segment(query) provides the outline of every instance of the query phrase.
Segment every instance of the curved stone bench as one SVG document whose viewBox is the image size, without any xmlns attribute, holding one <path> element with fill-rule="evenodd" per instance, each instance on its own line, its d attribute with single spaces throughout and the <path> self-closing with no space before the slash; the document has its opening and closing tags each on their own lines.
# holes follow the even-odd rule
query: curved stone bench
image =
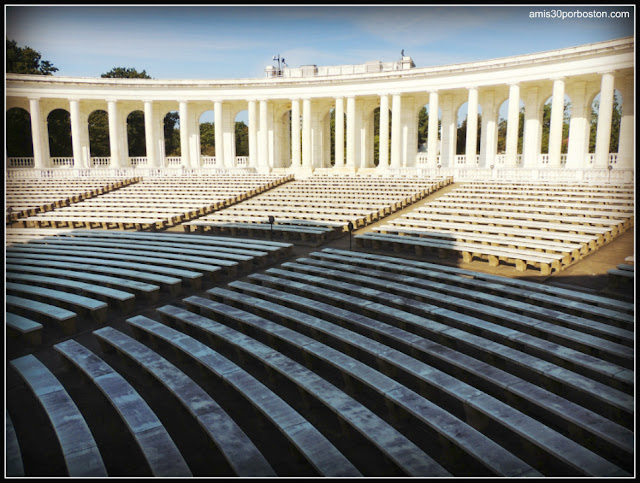
<svg viewBox="0 0 640 483">
<path fill-rule="evenodd" d="M 108 304 L 113 304 L 123 311 L 128 312 L 132 310 L 134 306 L 135 298 L 134 294 L 102 285 L 98 285 L 82 281 L 72 280 L 51 276 L 47 276 L 28 273 L 18 273 L 11 271 L 7 271 L 5 275 L 6 280 L 17 281 L 15 282 L 30 284 L 58 289 L 68 289 L 94 297 Z"/>
<path fill-rule="evenodd" d="M 135 256 L 104 252 L 97 256 L 94 250 L 77 250 L 46 248 L 31 246 L 13 246 L 6 249 L 7 255 L 25 256 L 29 254 L 48 255 L 51 260 L 53 256 L 68 257 L 76 257 L 73 261 L 77 261 L 79 257 L 86 263 L 107 265 L 119 267 L 130 268 L 176 277 L 180 277 L 184 280 L 189 282 L 192 289 L 197 290 L 201 287 L 203 276 L 202 272 L 195 271 L 187 262 L 181 262 L 173 260 L 143 256 Z M 219 267 L 207 266 L 212 272 L 219 270 Z"/>
<path fill-rule="evenodd" d="M 306 460 L 323 476 L 349 477 L 362 476 L 358 470 L 312 425 L 278 396 L 243 369 L 205 345 L 189 336 L 168 326 L 143 316 L 136 316 L 126 321 L 134 330 L 134 335 L 143 333 L 156 339 L 164 341 L 207 369 L 208 373 L 227 382 L 251 404 L 275 425 L 278 429 L 295 447 Z M 171 313 L 172 306 L 164 306 L 163 311 Z"/>
<path fill-rule="evenodd" d="M 263 332 L 287 345 L 294 347 L 317 362 L 327 364 L 344 376 L 352 379 L 352 384 L 359 382 L 372 397 L 380 398 L 382 403 L 396 406 L 398 411 L 407 416 L 411 416 L 413 424 L 419 424 L 421 431 L 425 431 L 428 438 L 442 441 L 443 445 L 438 447 L 438 460 L 443 461 L 449 458 L 463 463 L 469 467 L 484 467 L 484 471 L 499 475 L 514 474 L 535 474 L 531 467 L 517 457 L 495 443 L 478 431 L 405 386 L 351 357 L 304 335 L 241 309 L 237 309 L 225 303 L 219 303 L 198 297 L 190 297 L 184 300 L 187 305 L 205 313 L 213 313 L 231 318 L 239 323 Z M 234 297 L 236 293 L 216 287 L 206 293 L 211 297 L 227 300 Z M 477 394 L 473 390 L 464 397 L 470 398 Z M 299 320 L 304 319 L 304 314 L 298 313 Z M 360 393 L 359 387 L 352 392 Z M 238 293 L 238 298 L 247 298 Z"/>
<path fill-rule="evenodd" d="M 5 440 L 5 465 L 6 476 L 11 477 L 21 477 L 25 476 L 23 461 L 17 436 L 11 419 L 9 413 L 5 410 L 6 425 Z"/>
<path fill-rule="evenodd" d="M 74 333 L 76 328 L 77 313 L 49 304 L 26 298 L 12 295 L 6 295 L 5 300 L 8 310 L 19 311 L 18 313 L 30 314 L 36 314 L 36 318 L 40 318 L 57 324 L 61 327 L 64 333 L 68 335 Z"/>
<path fill-rule="evenodd" d="M 21 247 L 45 248 L 52 250 L 58 250 L 71 253 L 76 252 L 90 252 L 96 256 L 100 256 L 108 258 L 120 258 L 126 260 L 147 260 L 155 264 L 171 266 L 199 271 L 213 279 L 223 267 L 235 275 L 238 262 L 226 260 L 212 259 L 202 256 L 183 255 L 182 251 L 178 251 L 167 248 L 157 247 L 153 250 L 141 247 L 132 247 L 128 244 L 124 244 L 86 240 L 77 241 L 74 239 L 63 238 L 51 240 L 35 240 Z"/>
<path fill-rule="evenodd" d="M 374 413 L 346 394 L 311 371 L 275 350 L 228 327 L 222 325 L 212 320 L 177 307 L 168 312 L 162 307 L 157 310 L 167 322 L 184 324 L 195 328 L 222 343 L 228 344 L 240 353 L 249 356 L 288 380 L 293 382 L 300 392 L 307 397 L 317 401 L 330 410 L 337 418 L 379 452 L 380 456 L 386 458 L 405 474 L 416 476 L 446 476 L 450 474 L 413 443 Z"/>
<path fill-rule="evenodd" d="M 237 281 L 229 284 L 233 288 L 309 314 L 313 314 L 342 327 L 346 327 L 404 353 L 415 357 L 484 391 L 533 417 L 544 414 L 545 421 L 554 421 L 554 427 L 568 437 L 626 469 L 632 468 L 634 461 L 633 432 L 616 424 L 597 414 L 562 397 L 491 365 L 412 333 L 356 312 L 357 308 L 342 303 L 338 293 L 320 287 L 264 274 L 253 274 L 248 277 L 251 283 Z M 345 305 L 351 309 L 342 308 L 338 305 Z M 321 298 L 329 303 L 321 302 Z"/>
<path fill-rule="evenodd" d="M 425 264 L 424 268 L 401 263 L 399 259 L 394 259 L 386 257 L 370 258 L 359 253 L 329 249 L 325 249 L 321 252 L 309 253 L 310 257 L 346 263 L 384 271 L 388 273 L 395 273 L 417 277 L 424 281 L 428 280 L 452 287 L 460 287 L 471 290 L 475 294 L 486 293 L 499 295 L 502 299 L 513 298 L 536 307 L 539 316 L 546 317 L 550 313 L 545 310 L 539 310 L 540 306 L 551 309 L 552 313 L 559 312 L 569 317 L 574 316 L 588 318 L 599 322 L 630 331 L 634 329 L 634 318 L 632 314 L 597 305 L 588 304 L 588 294 L 585 298 L 581 292 L 565 290 L 563 296 L 552 295 L 553 288 L 539 284 L 521 286 L 517 284 L 517 279 L 495 276 L 478 278 L 466 276 L 463 272 L 450 272 L 439 265 Z M 537 285 L 547 289 L 543 292 L 534 291 Z M 608 302 L 615 304 L 615 299 Z"/>
<path fill-rule="evenodd" d="M 498 442 L 520 457 L 526 460 L 544 474 L 563 474 L 569 472 L 592 474 L 623 474 L 624 472 L 560 434 L 504 403 L 462 382 L 403 353 L 355 332 L 335 325 L 315 316 L 255 296 L 270 290 L 259 286 L 250 287 L 243 282 L 231 282 L 228 287 L 241 290 L 237 292 L 219 288 L 209 290 L 207 294 L 226 303 L 230 301 L 252 312 L 263 312 L 286 327 L 293 325 L 301 333 L 322 333 L 324 338 L 334 340 L 333 346 L 340 347 L 342 353 L 357 351 L 361 354 L 360 359 L 373 358 L 375 367 L 384 363 L 392 367 L 391 373 L 405 372 L 415 381 L 411 386 L 418 391 L 424 386 L 431 400 L 474 428 L 474 418 L 487 419 L 481 426 L 496 440 L 499 434 L 506 438 Z M 332 363 L 342 358 L 341 371 L 351 373 L 360 381 L 365 381 L 375 375 L 354 368 L 354 362 L 344 355 L 337 356 L 326 349 L 318 349 L 314 348 L 308 351 Z M 267 331 L 274 337 L 283 337 L 284 329 L 278 327 L 270 329 L 262 323 L 262 330 Z M 466 431 L 459 425 L 454 431 L 460 438 Z M 425 418 L 431 421 L 440 419 L 435 415 L 424 414 Z M 565 452 L 572 454 L 572 462 L 566 462 Z M 488 449 L 494 458 L 499 454 L 495 448 Z M 527 437 L 520 439 L 523 434 L 536 434 L 535 438 Z M 493 436 L 491 428 L 499 428 Z M 484 456 L 487 461 L 492 456 Z M 444 433 L 445 438 L 452 437 Z M 244 292 L 251 292 L 251 297 Z M 520 447 L 523 451 L 517 454 Z"/>
<path fill-rule="evenodd" d="M 12 282 L 5 282 L 7 293 L 13 293 L 26 294 L 34 297 L 38 300 L 53 301 L 55 305 L 60 305 L 77 313 L 83 313 L 89 315 L 96 321 L 102 323 L 106 322 L 108 305 L 104 302 L 95 299 L 66 292 L 42 287 Z"/>
<path fill-rule="evenodd" d="M 336 271 L 356 277 L 354 280 L 379 287 L 423 301 L 451 308 L 457 312 L 484 317 L 490 321 L 550 340 L 558 340 L 568 347 L 592 354 L 604 360 L 618 358 L 629 359 L 633 357 L 633 352 L 619 346 L 633 347 L 635 339 L 632 327 L 620 328 L 574 315 L 550 309 L 541 311 L 539 306 L 513 299 L 458 287 L 452 287 L 443 283 L 427 281 L 420 278 L 407 275 L 390 274 L 384 271 L 358 267 L 348 264 L 312 258 L 299 258 L 297 262 L 326 269 L 329 275 Z M 381 282 L 375 284 L 371 277 Z"/>
<path fill-rule="evenodd" d="M 246 477 L 258 477 L 275 476 L 275 473 L 264 457 L 242 430 L 216 402 L 206 392 L 184 373 L 152 350 L 135 340 L 111 327 L 105 327 L 93 332 L 106 351 L 108 346 L 134 361 L 150 375 L 167 388 L 191 414 L 208 435 L 211 440 L 219 449 L 237 476 Z"/>
<path fill-rule="evenodd" d="M 567 289 L 519 279 L 472 271 L 456 267 L 452 267 L 420 261 L 369 253 L 325 248 L 322 253 L 338 254 L 355 259 L 363 259 L 387 262 L 399 267 L 423 268 L 460 276 L 473 280 L 485 281 L 497 283 L 510 287 L 514 287 L 528 290 L 532 296 L 542 296 L 541 302 L 549 296 L 555 296 L 564 298 L 568 301 L 589 304 L 597 309 L 602 308 L 619 312 L 625 314 L 633 315 L 635 309 L 634 304 L 581 291 Z"/>
<path fill-rule="evenodd" d="M 32 355 L 29 355 L 10 361 L 10 365 L 14 368 L 26 383 L 43 408 L 56 434 L 69 476 L 74 477 L 105 477 L 107 473 L 98 447 L 84 418 L 65 389 L 48 368 Z"/>
<path fill-rule="evenodd" d="M 141 280 L 156 283 L 165 288 L 173 295 L 177 295 L 180 290 L 182 279 L 168 276 L 158 273 L 153 273 L 153 267 L 133 263 L 127 264 L 102 259 L 52 255 L 48 254 L 22 253 L 18 254 L 7 252 L 6 257 L 7 261 L 25 266 L 32 265 L 65 269 L 75 269 L 93 273 L 115 275 L 126 277 L 133 282 Z M 135 268 L 141 269 L 135 270 L 119 267 L 124 266 Z M 160 267 L 163 272 L 168 272 L 164 267 Z M 142 271 L 150 268 L 152 271 Z"/>
<path fill-rule="evenodd" d="M 308 274 L 274 268 L 268 269 L 266 273 L 309 283 L 340 291 L 354 304 L 361 307 L 362 312 L 402 328 L 410 326 L 412 332 L 448 346 L 489 363 L 500 361 L 501 367 L 534 383 L 558 391 L 563 391 L 563 396 L 577 403 L 588 404 L 590 409 L 628 428 L 633 418 L 633 400 L 631 396 L 595 380 L 549 361 L 539 358 L 536 346 L 533 355 L 505 344 L 493 341 L 487 338 L 487 332 L 480 335 L 465 331 L 386 304 L 389 300 L 400 301 L 400 297 L 377 290 Z M 593 359 L 593 370 L 601 370 L 604 377 L 615 378 L 618 373 L 624 372 L 624 368 Z M 462 321 L 473 322 L 473 318 L 452 312 L 450 320 L 456 325 Z M 575 353 L 568 359 L 569 367 L 573 368 L 575 356 L 581 353 Z M 498 331 L 507 334 L 517 334 L 514 330 L 507 329 Z M 479 323 L 479 327 L 488 327 L 484 321 Z M 442 308 L 433 314 L 448 312 Z M 583 355 L 581 356 L 589 361 L 593 358 Z M 611 366 L 609 370 L 603 370 L 607 365 Z M 412 302 L 407 299 L 408 309 Z M 509 338 L 502 341 L 510 343 Z M 564 351 L 557 355 L 562 356 Z"/>
<path fill-rule="evenodd" d="M 101 359 L 83 346 L 71 339 L 53 346 L 55 350 L 87 376 L 104 395 L 123 420 L 142 452 L 153 476 L 176 477 L 192 476 L 187 465 L 175 444 L 160 421 L 142 398 L 128 382 Z"/>
<path fill-rule="evenodd" d="M 13 332 L 19 334 L 28 343 L 32 345 L 40 345 L 42 341 L 42 334 L 43 325 L 25 317 L 15 314 L 9 312 L 5 312 L 5 325 L 9 336 Z"/>
<path fill-rule="evenodd" d="M 95 283 L 102 287 L 120 287 L 131 291 L 137 296 L 142 296 L 151 302 L 157 301 L 160 287 L 157 285 L 150 284 L 118 277 L 90 273 L 86 271 L 76 271 L 64 269 L 58 269 L 45 266 L 38 266 L 22 265 L 11 263 L 6 263 L 5 270 L 13 272 L 35 274 L 43 276 L 61 278 Z"/>
</svg>

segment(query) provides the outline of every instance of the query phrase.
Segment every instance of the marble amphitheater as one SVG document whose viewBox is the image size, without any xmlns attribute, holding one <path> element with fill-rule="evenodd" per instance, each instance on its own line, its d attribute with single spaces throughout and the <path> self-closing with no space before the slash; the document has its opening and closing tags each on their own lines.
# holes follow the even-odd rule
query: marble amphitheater
<svg viewBox="0 0 640 483">
<path fill-rule="evenodd" d="M 264 78 L 212 80 L 99 79 L 6 74 L 6 109 L 24 109 L 31 120 L 32 157 L 6 157 L 5 182 L 5 477 L 149 477 L 630 477 L 635 475 L 635 381 L 634 214 L 635 210 L 634 37 L 552 51 L 438 67 L 417 68 L 411 59 L 353 65 L 268 69 Z M 51 157 L 47 118 L 56 108 L 69 111 L 73 157 Z M 92 157 L 88 119 L 96 109 L 108 112 L 110 157 Z M 136 110 L 144 113 L 146 157 L 128 157 L 127 116 Z M 168 111 L 179 112 L 181 156 L 165 156 L 162 120 Z M 215 117 L 215 156 L 202 156 L 198 124 L 201 114 L 212 109 Z M 248 111 L 249 156 L 236 156 L 235 120 L 240 111 Z M 457 152 L 458 111 L 467 104 L 465 152 Z M 427 105 L 431 114 L 425 144 L 418 144 L 418 113 Z M 499 110 L 508 104 L 505 149 L 498 150 Z M 594 148 L 589 146 L 592 102 L 600 96 Z M 614 103 L 620 105 L 619 127 L 613 128 Z M 609 152 L 612 132 L 619 133 L 616 152 Z M 551 98 L 551 114 L 547 125 L 542 111 Z M 548 148 L 541 148 L 543 132 L 548 132 Z M 562 136 L 566 117 L 570 134 Z"/>
</svg>

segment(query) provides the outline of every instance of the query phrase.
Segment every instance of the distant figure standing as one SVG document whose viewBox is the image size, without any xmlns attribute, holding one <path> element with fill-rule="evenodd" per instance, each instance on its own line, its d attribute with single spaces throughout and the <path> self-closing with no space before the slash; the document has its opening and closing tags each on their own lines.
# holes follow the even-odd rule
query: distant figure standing
<svg viewBox="0 0 640 483">
<path fill-rule="evenodd" d="M 404 57 L 404 49 L 402 49 L 401 52 L 401 57 Z"/>
</svg>

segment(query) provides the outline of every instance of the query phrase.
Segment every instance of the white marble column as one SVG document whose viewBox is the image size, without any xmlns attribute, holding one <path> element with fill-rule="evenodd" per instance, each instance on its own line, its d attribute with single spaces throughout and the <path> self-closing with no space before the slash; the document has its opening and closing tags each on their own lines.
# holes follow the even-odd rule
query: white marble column
<svg viewBox="0 0 640 483">
<path fill-rule="evenodd" d="M 633 76 L 628 76 L 622 79 L 621 93 L 622 97 L 622 114 L 620 126 L 618 153 L 616 167 L 620 169 L 634 169 L 634 143 L 635 139 L 634 118 L 634 80 Z"/>
<path fill-rule="evenodd" d="M 300 114 L 300 99 L 292 99 L 291 122 L 291 166 L 297 168 L 301 166 L 301 137 Z"/>
<path fill-rule="evenodd" d="M 439 131 L 438 127 L 439 123 L 438 91 L 433 91 L 429 93 L 429 112 L 427 142 L 427 166 L 431 168 L 435 167 L 437 165 L 438 145 L 438 137 Z"/>
<path fill-rule="evenodd" d="M 443 94 L 442 111 L 442 127 L 441 150 L 441 165 L 445 167 L 454 167 L 456 148 L 456 143 L 457 125 L 456 114 L 454 110 L 453 96 L 450 94 Z"/>
<path fill-rule="evenodd" d="M 465 163 L 466 166 L 476 166 L 477 144 L 478 112 L 478 89 L 474 87 L 471 87 L 468 92 L 467 128 L 466 134 Z"/>
<path fill-rule="evenodd" d="M 214 139 L 216 163 L 216 167 L 224 169 L 227 168 L 227 165 L 225 157 L 224 136 L 223 121 L 223 104 L 221 100 L 214 100 Z"/>
<path fill-rule="evenodd" d="M 385 94 L 380 96 L 380 113 L 379 120 L 380 124 L 379 129 L 379 161 L 378 168 L 383 169 L 388 169 L 389 165 L 389 94 Z"/>
<path fill-rule="evenodd" d="M 563 128 L 564 108 L 564 98 L 565 92 L 564 79 L 555 79 L 553 85 L 553 97 L 552 102 L 548 152 L 549 156 L 549 167 L 554 167 L 556 168 L 561 166 L 561 155 Z"/>
<path fill-rule="evenodd" d="M 269 161 L 268 136 L 268 106 L 266 98 L 259 100 L 259 119 L 258 142 L 258 165 L 260 168 L 264 168 L 268 167 Z"/>
<path fill-rule="evenodd" d="M 512 167 L 517 166 L 518 144 L 519 118 L 520 96 L 520 89 L 518 84 L 511 84 L 509 90 L 509 99 L 507 123 L 505 158 L 505 165 Z"/>
<path fill-rule="evenodd" d="M 495 166 L 495 157 L 497 153 L 497 133 L 498 115 L 499 115 L 495 92 L 491 90 L 483 92 L 483 109 L 481 135 L 479 166 L 484 167 L 488 167 Z"/>
<path fill-rule="evenodd" d="M 40 100 L 35 98 L 30 98 L 29 103 L 31 122 L 31 127 L 34 162 L 34 169 L 44 169 L 48 163 L 47 162 L 48 156 L 45 157 L 43 146 L 43 134 L 45 134 L 43 127 L 42 117 L 40 105 Z"/>
<path fill-rule="evenodd" d="M 355 168 L 356 146 L 356 113 L 355 96 L 347 96 L 347 103 L 346 136 L 347 155 L 346 156 L 346 168 Z"/>
<path fill-rule="evenodd" d="M 523 167 L 530 168 L 538 168 L 541 140 L 540 134 L 541 132 L 541 119 L 539 115 L 539 87 L 532 87 L 527 90 L 525 98 L 525 114 L 524 127 L 523 150 Z"/>
<path fill-rule="evenodd" d="M 79 101 L 76 99 L 69 99 L 70 109 L 70 122 L 71 126 L 72 148 L 75 168 L 83 168 L 84 164 L 83 160 L 80 130 L 80 116 Z"/>
<path fill-rule="evenodd" d="M 257 154 L 258 146 L 257 136 L 258 130 L 257 122 L 256 101 L 254 100 L 248 100 L 248 112 L 249 134 L 249 167 L 256 168 L 258 167 L 258 152 Z"/>
<path fill-rule="evenodd" d="M 400 168 L 402 161 L 401 157 L 402 155 L 402 99 L 400 94 L 393 94 L 392 99 L 391 142 L 391 168 Z"/>
<path fill-rule="evenodd" d="M 590 112 L 586 97 L 586 81 L 579 81 L 573 83 L 571 91 L 569 95 L 572 101 L 571 108 L 571 115 L 569 131 L 569 141 L 567 153 L 567 160 L 566 167 L 572 169 L 583 169 L 585 166 L 585 159 L 588 152 L 589 136 L 589 118 Z"/>
<path fill-rule="evenodd" d="M 312 164 L 311 127 L 312 118 L 311 109 L 311 102 L 310 98 L 304 98 L 302 101 L 302 168 L 312 168 Z"/>
<path fill-rule="evenodd" d="M 159 154 L 156 147 L 159 145 L 156 131 L 155 115 L 153 102 L 150 100 L 145 100 L 144 103 L 145 138 L 147 165 L 150 167 L 156 167 L 160 166 Z"/>
<path fill-rule="evenodd" d="M 614 85 L 614 77 L 612 73 L 609 72 L 602 74 L 597 128 L 596 133 L 596 140 L 594 168 L 605 168 L 609 163 L 609 156 L 611 133 L 611 127 L 613 107 Z"/>
<path fill-rule="evenodd" d="M 108 103 L 108 117 L 110 146 L 110 158 L 111 156 L 110 165 L 114 168 L 121 168 L 124 163 L 124 159 L 122 159 L 122 140 L 120 136 L 120 130 L 118 124 L 120 123 L 119 108 L 117 101 L 110 100 Z"/>
<path fill-rule="evenodd" d="M 181 160 L 181 165 L 190 169 L 191 165 L 190 147 L 189 140 L 190 136 L 189 121 L 189 115 L 188 102 L 183 100 L 179 102 L 180 132 Z"/>
<path fill-rule="evenodd" d="M 335 158 L 335 167 L 340 168 L 344 167 L 344 134 L 344 98 L 338 97 L 335 101 L 335 134 L 334 132 L 335 140 L 335 148 L 334 152 Z"/>
</svg>

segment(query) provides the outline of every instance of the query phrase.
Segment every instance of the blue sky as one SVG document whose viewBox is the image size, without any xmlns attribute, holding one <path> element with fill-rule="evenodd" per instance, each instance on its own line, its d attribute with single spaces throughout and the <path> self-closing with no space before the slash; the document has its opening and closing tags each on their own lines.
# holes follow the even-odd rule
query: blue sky
<svg viewBox="0 0 640 483">
<path fill-rule="evenodd" d="M 326 4 L 314 6 L 255 6 L 63 6 L 57 5 L 5 6 L 5 35 L 20 45 L 32 47 L 59 69 L 57 76 L 97 77 L 115 67 L 133 67 L 157 79 L 213 79 L 262 77 L 266 66 L 272 64 L 273 55 L 283 56 L 290 67 L 310 64 L 323 65 L 356 64 L 372 60 L 393 61 L 399 59 L 402 48 L 421 67 L 495 58 L 543 51 L 634 35 L 634 10 L 632 6 L 480 6 L 347 6 Z M 549 17 L 577 12 L 631 12 L 629 19 L 597 18 L 530 18 L 530 11 L 546 11 Z"/>
</svg>

